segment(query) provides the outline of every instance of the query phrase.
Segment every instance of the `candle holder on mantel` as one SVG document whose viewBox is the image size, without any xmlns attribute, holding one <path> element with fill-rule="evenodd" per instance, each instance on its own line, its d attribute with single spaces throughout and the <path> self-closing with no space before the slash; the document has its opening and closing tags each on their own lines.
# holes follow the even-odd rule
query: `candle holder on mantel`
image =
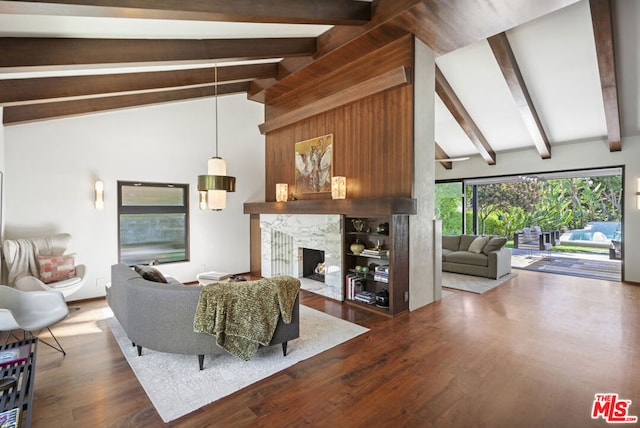
<svg viewBox="0 0 640 428">
<path fill-rule="evenodd" d="M 332 199 L 346 199 L 346 177 L 342 176 L 334 176 L 331 180 L 331 189 Z"/>
<path fill-rule="evenodd" d="M 288 184 L 284 183 L 277 183 L 276 186 L 276 201 L 281 202 L 287 201 L 288 197 Z"/>
</svg>

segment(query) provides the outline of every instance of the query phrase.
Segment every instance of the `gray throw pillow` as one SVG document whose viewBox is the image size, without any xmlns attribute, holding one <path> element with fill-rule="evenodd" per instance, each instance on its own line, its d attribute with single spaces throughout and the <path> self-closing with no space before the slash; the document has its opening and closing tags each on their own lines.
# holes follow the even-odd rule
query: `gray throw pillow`
<svg viewBox="0 0 640 428">
<path fill-rule="evenodd" d="M 489 240 L 489 241 L 485 246 L 482 251 L 484 254 L 488 254 L 490 252 L 499 250 L 504 247 L 507 241 L 507 238 L 501 237 L 494 237 Z"/>
<path fill-rule="evenodd" d="M 139 265 L 135 265 L 133 269 L 145 279 L 145 280 L 162 283 L 167 283 L 167 281 L 163 274 L 158 270 L 150 266 Z"/>
</svg>

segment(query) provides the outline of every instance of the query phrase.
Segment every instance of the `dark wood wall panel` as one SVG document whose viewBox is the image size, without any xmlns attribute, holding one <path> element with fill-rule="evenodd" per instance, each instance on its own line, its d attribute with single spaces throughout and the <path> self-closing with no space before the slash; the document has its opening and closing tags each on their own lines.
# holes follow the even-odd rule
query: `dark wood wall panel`
<svg viewBox="0 0 640 428">
<path fill-rule="evenodd" d="M 299 199 L 331 199 L 330 193 L 308 194 L 297 194 L 295 190 L 295 143 L 301 141 L 327 134 L 334 134 L 333 174 L 347 176 L 347 198 L 411 197 L 413 174 L 413 83 L 390 89 L 329 111 L 322 112 L 283 128 L 267 133 L 265 156 L 265 195 L 268 202 L 275 201 L 275 183 L 289 183 L 289 192 Z M 266 106 L 266 117 L 272 117 L 318 99 L 326 88 L 337 94 L 342 86 L 346 91 L 349 86 L 400 66 L 413 68 L 413 41 L 409 36 L 354 61 L 348 66 L 329 73 L 324 77 L 308 82 L 293 93 L 284 95 Z"/>
<path fill-rule="evenodd" d="M 342 175 L 347 177 L 347 198 L 371 198 L 388 196 L 411 197 L 413 170 L 413 133 L 412 106 L 413 92 L 412 85 L 407 85 L 400 88 L 390 90 L 300 122 L 296 124 L 268 134 L 266 138 L 266 169 L 265 192 L 267 201 L 275 201 L 275 183 L 288 183 L 290 190 L 298 199 L 331 198 L 329 193 L 311 194 L 296 194 L 294 160 L 296 142 L 327 134 L 334 134 L 334 175 Z"/>
</svg>

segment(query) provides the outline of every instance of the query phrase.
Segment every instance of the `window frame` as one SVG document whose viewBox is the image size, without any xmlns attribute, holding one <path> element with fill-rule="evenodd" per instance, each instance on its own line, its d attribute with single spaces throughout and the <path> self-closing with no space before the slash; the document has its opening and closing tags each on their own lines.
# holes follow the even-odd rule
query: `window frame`
<svg viewBox="0 0 640 428">
<path fill-rule="evenodd" d="M 190 226 L 189 187 L 189 183 L 167 183 L 117 180 L 117 191 L 118 217 L 117 221 L 118 251 L 118 262 L 122 264 L 121 229 L 121 216 L 125 214 L 185 214 L 185 259 L 181 260 L 160 262 L 160 264 L 181 263 L 190 261 Z M 179 188 L 183 190 L 182 201 L 182 206 L 162 205 L 122 205 L 122 188 L 127 186 L 137 186 L 167 188 Z"/>
</svg>

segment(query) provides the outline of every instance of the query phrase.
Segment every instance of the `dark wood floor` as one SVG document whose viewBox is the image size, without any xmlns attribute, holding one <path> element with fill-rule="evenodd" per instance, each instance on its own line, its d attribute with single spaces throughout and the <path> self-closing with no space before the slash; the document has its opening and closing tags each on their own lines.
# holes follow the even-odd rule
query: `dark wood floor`
<svg viewBox="0 0 640 428">
<path fill-rule="evenodd" d="M 629 414 L 640 416 L 640 286 L 524 271 L 518 271 L 517 277 L 482 296 L 458 291 L 431 305 L 391 320 L 303 292 L 301 303 L 368 327 L 371 331 L 190 414 L 165 426 L 188 427 L 298 426 L 439 427 L 571 427 L 608 426 L 602 419 L 594 421 L 589 417 L 595 393 L 612 392 L 632 401 Z M 164 426 L 120 351 L 104 319 L 105 300 L 86 302 L 55 330 L 68 352 L 66 358 L 43 345 L 39 347 L 32 427 L 148 427 Z"/>
</svg>

